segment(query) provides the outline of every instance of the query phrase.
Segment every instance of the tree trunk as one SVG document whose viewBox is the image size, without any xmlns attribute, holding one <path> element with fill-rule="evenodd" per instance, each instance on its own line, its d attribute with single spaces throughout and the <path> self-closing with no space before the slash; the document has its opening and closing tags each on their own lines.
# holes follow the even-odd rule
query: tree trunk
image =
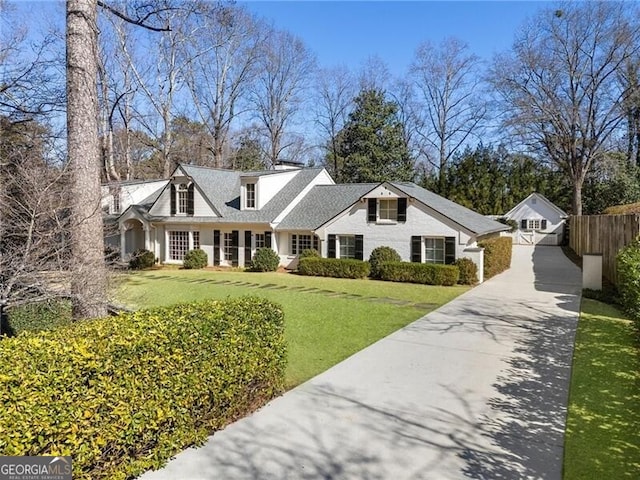
<svg viewBox="0 0 640 480">
<path fill-rule="evenodd" d="M 572 203 L 573 215 L 582 215 L 582 192 L 583 180 L 573 179 L 573 194 Z"/>
<path fill-rule="evenodd" d="M 75 319 L 99 317 L 106 315 L 106 273 L 104 259 L 103 223 L 101 209 L 100 171 L 101 167 L 98 131 L 97 52 L 97 0 L 68 0 L 66 6 L 67 27 L 66 38 L 67 55 L 66 64 L 67 80 L 66 84 L 67 98 L 67 136 L 68 160 L 72 174 L 71 189 L 71 213 L 72 217 L 71 240 L 71 292 L 73 300 L 73 315 Z"/>
</svg>

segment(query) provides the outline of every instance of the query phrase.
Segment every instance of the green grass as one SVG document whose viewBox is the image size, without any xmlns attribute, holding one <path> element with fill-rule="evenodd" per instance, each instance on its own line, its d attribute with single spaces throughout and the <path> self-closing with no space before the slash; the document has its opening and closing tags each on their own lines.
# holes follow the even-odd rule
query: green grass
<svg viewBox="0 0 640 480">
<path fill-rule="evenodd" d="M 565 445 L 564 480 L 573 480 L 639 478 L 640 474 L 640 353 L 637 335 L 631 322 L 623 317 L 622 313 L 613 307 L 594 300 L 583 299 L 581 316 L 578 327 L 573 364 Z"/>
<path fill-rule="evenodd" d="M 206 271 L 171 270 L 167 269 L 126 274 L 117 299 L 129 307 L 142 308 L 210 298 L 223 298 L 250 295 L 265 297 L 282 305 L 285 313 L 286 335 L 288 350 L 287 386 L 292 387 L 320 373 L 356 352 L 444 304 L 466 291 L 468 287 L 437 287 L 366 280 L 355 280 L 297 276 L 283 273 L 220 272 Z"/>
</svg>

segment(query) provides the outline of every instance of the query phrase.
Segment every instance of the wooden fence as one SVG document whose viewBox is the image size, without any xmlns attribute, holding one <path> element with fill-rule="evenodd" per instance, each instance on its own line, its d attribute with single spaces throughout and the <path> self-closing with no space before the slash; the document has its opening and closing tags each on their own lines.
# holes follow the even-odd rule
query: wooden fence
<svg viewBox="0 0 640 480">
<path fill-rule="evenodd" d="M 640 235 L 640 215 L 636 214 L 629 215 L 607 215 L 571 216 L 569 220 L 569 244 L 573 251 L 581 257 L 585 254 L 603 254 L 603 276 L 613 283 L 616 284 L 616 256 L 621 249 L 629 244 Z"/>
</svg>

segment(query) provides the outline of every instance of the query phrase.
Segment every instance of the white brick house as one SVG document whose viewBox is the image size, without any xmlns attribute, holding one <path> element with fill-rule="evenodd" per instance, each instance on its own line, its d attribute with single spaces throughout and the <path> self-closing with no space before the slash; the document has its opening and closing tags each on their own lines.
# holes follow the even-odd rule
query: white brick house
<svg viewBox="0 0 640 480">
<path fill-rule="evenodd" d="M 279 254 L 282 266 L 294 267 L 300 252 L 307 248 L 316 248 L 324 257 L 368 259 L 372 250 L 379 246 L 389 246 L 397 250 L 404 261 L 450 263 L 461 257 L 470 257 L 482 268 L 482 250 L 477 248 L 477 240 L 497 235 L 507 227 L 411 183 L 335 184 L 324 168 L 312 168 L 243 172 L 223 170 L 180 164 L 165 185 L 141 202 L 129 206 L 118 218 L 122 259 L 138 248 L 150 249 L 162 263 L 180 263 L 189 249 L 200 248 L 207 253 L 210 265 L 247 266 L 258 247 L 270 247 Z"/>
</svg>

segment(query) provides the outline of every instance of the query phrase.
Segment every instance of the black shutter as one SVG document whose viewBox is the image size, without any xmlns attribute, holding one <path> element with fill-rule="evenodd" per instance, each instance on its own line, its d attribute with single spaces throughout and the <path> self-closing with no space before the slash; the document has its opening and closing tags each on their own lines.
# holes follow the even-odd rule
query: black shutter
<svg viewBox="0 0 640 480">
<path fill-rule="evenodd" d="M 445 237 L 445 264 L 449 265 L 454 263 L 456 259 L 455 253 L 456 245 L 456 237 Z"/>
<path fill-rule="evenodd" d="M 319 252 L 319 239 L 317 235 L 313 235 L 313 240 L 312 238 L 313 244 L 313 249 L 314 249 Z"/>
<path fill-rule="evenodd" d="M 363 235 L 355 235 L 355 259 L 359 260 L 363 260 Z"/>
<path fill-rule="evenodd" d="M 172 216 L 176 214 L 176 187 L 173 183 L 170 186 L 170 213 Z"/>
<path fill-rule="evenodd" d="M 272 232 L 268 231 L 266 232 L 265 233 L 265 247 L 267 248 L 271 248 L 272 246 Z"/>
<path fill-rule="evenodd" d="M 214 265 L 220 265 L 220 231 L 218 230 L 214 230 L 214 239 L 213 243 L 214 243 L 213 247 L 214 253 Z"/>
<path fill-rule="evenodd" d="M 375 199 L 368 199 L 368 222 L 376 222 L 377 218 L 377 200 Z"/>
<path fill-rule="evenodd" d="M 422 236 L 411 236 L 411 262 L 418 263 L 422 263 Z"/>
<path fill-rule="evenodd" d="M 336 235 L 332 234 L 328 235 L 327 257 L 330 258 L 336 258 Z"/>
<path fill-rule="evenodd" d="M 236 267 L 237 265 L 238 267 L 239 245 L 239 231 L 233 229 L 232 234 L 232 266 Z"/>
<path fill-rule="evenodd" d="M 546 219 L 542 219 L 541 222 L 541 228 L 542 230 L 546 230 L 547 226 L 547 221 Z"/>
<path fill-rule="evenodd" d="M 406 222 L 407 199 L 408 198 L 398 198 L 397 209 L 397 221 L 400 222 Z"/>
<path fill-rule="evenodd" d="M 187 195 L 187 212 L 186 210 L 187 215 L 193 216 L 194 214 L 194 185 L 195 184 L 191 183 L 188 188 Z"/>
<path fill-rule="evenodd" d="M 527 228 L 527 219 L 522 219 L 521 222 L 521 229 L 526 230 Z"/>
<path fill-rule="evenodd" d="M 252 235 L 251 231 L 245 231 L 244 234 L 244 267 L 248 267 L 252 259 L 251 255 L 252 247 L 251 243 Z"/>
</svg>

